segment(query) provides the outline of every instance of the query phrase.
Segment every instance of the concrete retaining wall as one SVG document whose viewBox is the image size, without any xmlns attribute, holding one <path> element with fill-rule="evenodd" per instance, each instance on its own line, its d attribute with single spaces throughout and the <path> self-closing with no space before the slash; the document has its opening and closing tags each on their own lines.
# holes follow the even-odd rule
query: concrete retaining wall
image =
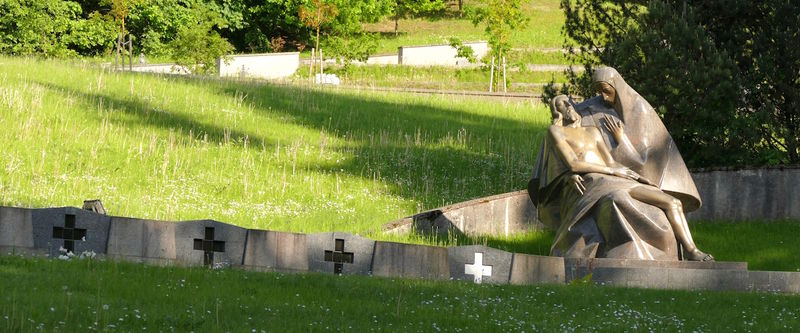
<svg viewBox="0 0 800 333">
<path fill-rule="evenodd" d="M 296 72 L 300 65 L 299 52 L 290 52 L 286 53 L 275 53 L 236 55 L 231 56 L 227 62 L 218 60 L 219 74 L 222 77 L 236 77 L 266 79 L 275 79 L 284 78 L 292 75 Z"/>
<path fill-rule="evenodd" d="M 449 45 L 433 45 L 429 46 L 404 46 L 399 48 L 399 64 L 403 65 L 418 66 L 466 66 L 471 64 L 464 58 L 460 58 L 456 57 L 457 53 L 456 49 Z M 489 52 L 488 42 L 475 42 L 473 43 L 464 43 L 464 45 L 472 48 L 477 59 L 481 59 Z"/>
<path fill-rule="evenodd" d="M 699 210 L 688 214 L 688 219 L 701 220 L 745 220 L 754 219 L 765 220 L 800 219 L 800 168 L 761 168 L 757 169 L 694 171 L 692 175 L 704 204 Z"/>
</svg>

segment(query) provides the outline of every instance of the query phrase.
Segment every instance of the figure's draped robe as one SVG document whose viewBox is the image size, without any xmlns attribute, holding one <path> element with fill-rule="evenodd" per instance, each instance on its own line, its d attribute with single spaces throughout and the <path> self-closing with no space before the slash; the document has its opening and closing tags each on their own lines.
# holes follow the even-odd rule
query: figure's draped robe
<svg viewBox="0 0 800 333">
<path fill-rule="evenodd" d="M 541 147 L 534 175 L 529 184 L 529 192 L 542 222 L 557 232 L 550 253 L 555 256 L 590 258 L 599 257 L 629 259 L 678 260 L 678 243 L 664 212 L 659 208 L 633 199 L 629 194 L 628 189 L 641 184 L 628 179 L 597 173 L 582 174 L 586 188 L 583 196 L 577 191 L 568 168 L 560 159 L 551 138 L 547 135 Z M 622 111 L 623 117 L 619 117 L 615 109 L 605 106 L 601 98 L 595 97 L 575 106 L 582 117 L 582 126 L 593 126 L 599 129 L 615 160 L 630 168 L 660 187 L 665 192 L 681 200 L 686 213 L 699 208 L 701 203 L 695 185 L 672 139 L 660 119 L 651 106 L 619 77 L 615 70 L 605 75 L 612 78 L 607 80 L 617 91 L 617 109 Z M 623 121 L 626 135 L 630 138 L 632 148 L 617 143 L 603 125 L 603 115 Z"/>
</svg>

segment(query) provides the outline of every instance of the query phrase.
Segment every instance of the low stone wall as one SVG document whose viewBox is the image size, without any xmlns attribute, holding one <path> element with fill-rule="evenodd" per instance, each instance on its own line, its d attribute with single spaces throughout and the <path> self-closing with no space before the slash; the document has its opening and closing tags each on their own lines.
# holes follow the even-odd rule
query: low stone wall
<svg viewBox="0 0 800 333">
<path fill-rule="evenodd" d="M 700 220 L 750 220 L 754 219 L 765 220 L 800 219 L 800 167 L 789 167 L 785 168 L 767 168 L 732 170 L 697 170 L 691 173 L 703 201 L 703 206 L 698 210 L 687 215 L 689 219 Z"/>
<path fill-rule="evenodd" d="M 219 74 L 222 77 L 236 77 L 266 79 L 278 79 L 287 77 L 292 75 L 296 72 L 300 65 L 300 61 L 299 52 L 289 52 L 285 53 L 271 53 L 257 54 L 235 55 L 231 56 L 227 62 L 218 60 Z"/>
<path fill-rule="evenodd" d="M 403 65 L 418 66 L 466 66 L 470 65 L 467 59 L 457 57 L 457 50 L 449 45 L 431 45 L 427 46 L 401 46 L 398 51 L 399 64 Z M 476 42 L 472 43 L 464 43 L 464 46 L 468 46 L 472 47 L 475 57 L 479 60 L 488 53 L 489 48 L 487 42 Z"/>
<path fill-rule="evenodd" d="M 564 284 L 576 279 L 584 279 L 590 272 L 595 283 L 646 288 L 757 291 L 800 293 L 800 272 L 777 272 L 747 271 L 746 263 L 704 262 L 672 262 L 602 259 L 584 260 L 514 253 L 479 245 L 461 246 L 447 248 L 370 240 L 353 234 L 336 232 L 305 234 L 246 229 L 212 220 L 170 222 L 108 216 L 72 207 L 37 209 L 0 207 L 0 249 L 3 253 L 38 255 L 58 257 L 67 250 L 79 255 L 86 251 L 92 251 L 100 258 L 133 261 L 164 265 L 231 267 L 263 271 L 314 272 L 333 274 L 355 274 L 394 277 L 471 281 L 475 283 L 516 284 Z M 515 195 L 486 202 L 514 202 Z"/>
<path fill-rule="evenodd" d="M 404 233 L 414 230 L 424 234 L 436 234 L 444 237 L 453 232 L 475 235 L 508 235 L 543 228 L 542 224 L 538 222 L 536 210 L 531 201 L 526 190 L 522 190 L 463 202 L 433 210 L 424 212 L 386 224 L 383 229 L 391 232 Z"/>
<path fill-rule="evenodd" d="M 686 214 L 690 220 L 769 220 L 800 219 L 800 168 L 763 168 L 759 169 L 727 170 L 698 170 L 691 173 L 704 204 L 699 210 Z M 507 235 L 545 227 L 537 219 L 537 212 L 529 198 L 527 191 L 524 190 L 471 200 L 424 212 L 386 224 L 383 228 L 385 231 L 402 233 L 414 230 L 424 234 L 437 234 L 443 236 L 453 232 L 475 235 Z"/>
</svg>

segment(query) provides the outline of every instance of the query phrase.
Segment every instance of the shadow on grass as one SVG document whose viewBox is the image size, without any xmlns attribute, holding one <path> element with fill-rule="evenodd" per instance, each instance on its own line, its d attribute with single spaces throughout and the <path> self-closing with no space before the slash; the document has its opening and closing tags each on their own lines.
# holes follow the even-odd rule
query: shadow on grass
<svg viewBox="0 0 800 333">
<path fill-rule="evenodd" d="M 532 170 L 540 136 L 547 124 L 533 126 L 529 123 L 490 115 L 467 112 L 454 108 L 446 108 L 446 103 L 432 105 L 415 98 L 415 102 L 380 98 L 358 94 L 346 94 L 326 89 L 279 85 L 251 84 L 224 84 L 222 94 L 245 93 L 255 105 L 255 112 L 280 113 L 291 118 L 295 123 L 347 140 L 343 146 L 332 148 L 352 157 L 336 165 L 309 165 L 304 167 L 329 172 L 344 172 L 367 179 L 380 178 L 387 183 L 392 194 L 417 201 L 423 205 L 422 209 L 438 207 L 450 203 L 524 188 Z"/>
<path fill-rule="evenodd" d="M 195 139 L 205 137 L 214 142 L 219 143 L 230 142 L 234 143 L 241 142 L 246 136 L 251 141 L 261 142 L 266 139 L 252 132 L 246 132 L 233 128 L 227 128 L 201 122 L 173 110 L 166 108 L 157 103 L 151 103 L 134 96 L 122 97 L 109 95 L 105 93 L 89 93 L 70 87 L 47 82 L 37 81 L 38 84 L 54 92 L 63 92 L 70 96 L 77 96 L 79 101 L 88 110 L 94 110 L 113 107 L 115 111 L 119 110 L 133 118 L 117 118 L 113 121 L 132 126 L 142 126 L 168 130 L 182 129 L 187 136 L 191 130 Z M 270 140 L 264 143 L 270 144 Z"/>
<path fill-rule="evenodd" d="M 533 167 L 539 138 L 546 126 L 494 115 L 489 111 L 477 113 L 463 111 L 461 104 L 449 102 L 428 103 L 418 96 L 408 102 L 400 95 L 389 98 L 374 94 L 344 93 L 321 88 L 172 76 L 164 78 L 172 84 L 184 84 L 201 88 L 218 96 L 231 98 L 244 95 L 256 113 L 312 129 L 341 140 L 339 145 L 325 148 L 337 150 L 346 158 L 338 163 L 314 161 L 300 167 L 312 171 L 327 173 L 344 173 L 381 184 L 390 194 L 416 202 L 420 209 L 433 208 L 460 201 L 524 188 Z M 90 92 L 64 84 L 54 83 L 42 78 L 37 83 L 54 92 L 76 97 L 86 110 L 108 109 L 111 105 L 126 116 L 112 119 L 127 126 L 142 126 L 165 130 L 182 129 L 181 135 L 188 136 L 190 129 L 196 139 L 206 136 L 210 141 L 239 143 L 247 136 L 251 142 L 262 142 L 273 147 L 276 143 L 254 129 L 228 128 L 195 119 L 175 105 L 148 101 L 143 97 L 124 93 L 117 95 L 112 91 Z M 487 107 L 480 103 L 472 103 L 477 107 Z M 298 139 L 287 136 L 286 141 Z"/>
</svg>

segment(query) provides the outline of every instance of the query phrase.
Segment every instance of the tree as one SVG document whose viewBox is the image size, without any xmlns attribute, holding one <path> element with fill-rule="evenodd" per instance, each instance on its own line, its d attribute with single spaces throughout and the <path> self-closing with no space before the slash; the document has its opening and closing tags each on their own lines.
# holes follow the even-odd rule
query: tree
<svg viewBox="0 0 800 333">
<path fill-rule="evenodd" d="M 561 5 L 566 15 L 565 31 L 571 58 L 584 64 L 587 70 L 583 73 L 568 72 L 569 83 L 558 91 L 552 86 L 546 90 L 549 97 L 559 92 L 592 96 L 591 67 L 601 64 L 613 66 L 657 109 L 690 165 L 695 166 L 798 163 L 800 115 L 800 53 L 794 45 L 800 36 L 800 8 L 780 0 L 771 0 L 755 2 L 715 0 L 695 3 L 684 1 L 609 1 L 563 0 Z"/>
<path fill-rule="evenodd" d="M 526 26 L 529 20 L 523 13 L 521 8 L 523 0 L 488 0 L 485 6 L 479 7 L 471 7 L 467 15 L 471 18 L 474 25 L 484 24 L 486 33 L 489 37 L 489 44 L 491 49 L 490 56 L 495 57 L 500 61 L 510 48 L 510 38 L 513 32 Z M 499 82 L 500 75 L 499 71 L 496 71 L 497 79 L 493 82 Z"/>
<path fill-rule="evenodd" d="M 298 15 L 301 21 L 308 26 L 314 28 L 316 32 L 315 47 L 318 51 L 319 49 L 320 28 L 325 24 L 334 19 L 338 13 L 338 10 L 336 5 L 332 3 L 328 3 L 323 0 L 311 0 L 310 6 L 304 6 L 300 7 Z"/>
<path fill-rule="evenodd" d="M 0 1 L 0 52 L 9 54 L 22 55 L 41 55 L 47 57 L 71 56 L 76 53 L 69 48 L 68 38 L 82 11 L 79 4 L 72 1 L 50 0 L 10 0 L 8 1 Z"/>
<path fill-rule="evenodd" d="M 410 15 L 419 15 L 431 13 L 444 10 L 448 4 L 443 0 L 395 0 L 393 9 L 395 25 L 394 30 L 396 36 L 398 35 L 399 27 L 399 19 L 404 18 Z"/>
<path fill-rule="evenodd" d="M 192 10 L 194 14 L 191 22 L 179 29 L 175 38 L 170 44 L 172 57 L 176 64 L 189 68 L 194 73 L 199 74 L 214 73 L 217 69 L 217 60 L 224 61 L 225 56 L 233 51 L 233 47 L 212 28 L 226 25 L 226 21 L 216 12 L 211 10 L 207 7 L 196 3 Z"/>
</svg>

